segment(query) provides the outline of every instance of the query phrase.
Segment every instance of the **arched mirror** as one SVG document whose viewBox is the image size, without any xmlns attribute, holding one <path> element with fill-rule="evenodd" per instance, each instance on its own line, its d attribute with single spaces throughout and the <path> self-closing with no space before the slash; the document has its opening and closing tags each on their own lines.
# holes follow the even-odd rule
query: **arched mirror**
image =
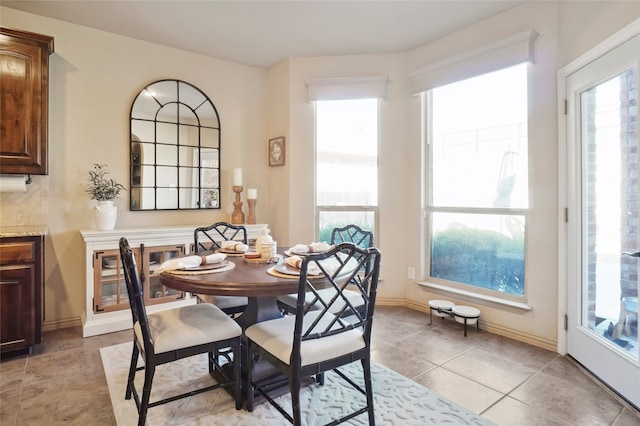
<svg viewBox="0 0 640 426">
<path fill-rule="evenodd" d="M 131 178 L 130 207 L 131 211 L 148 210 L 205 209 L 219 209 L 221 204 L 220 195 L 220 124 L 217 110 L 209 98 L 195 86 L 181 80 L 162 80 L 148 85 L 136 97 L 131 107 L 130 138 L 130 174 Z"/>
</svg>

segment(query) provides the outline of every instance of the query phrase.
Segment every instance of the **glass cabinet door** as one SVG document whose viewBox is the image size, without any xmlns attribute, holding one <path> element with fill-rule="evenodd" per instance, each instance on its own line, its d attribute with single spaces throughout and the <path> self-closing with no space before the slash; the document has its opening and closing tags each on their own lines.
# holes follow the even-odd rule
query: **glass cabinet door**
<svg viewBox="0 0 640 426">
<path fill-rule="evenodd" d="M 95 313 L 116 311 L 129 308 L 128 294 L 120 257 L 119 250 L 94 251 L 94 299 L 93 304 Z M 133 249 L 137 260 L 139 263 L 139 250 Z"/>
<path fill-rule="evenodd" d="M 162 263 L 170 259 L 185 255 L 185 245 L 168 245 L 170 246 L 142 247 L 143 259 L 144 282 L 143 289 L 146 304 L 155 304 L 184 298 L 184 293 L 164 286 L 160 282 L 160 277 L 155 271 Z"/>
</svg>

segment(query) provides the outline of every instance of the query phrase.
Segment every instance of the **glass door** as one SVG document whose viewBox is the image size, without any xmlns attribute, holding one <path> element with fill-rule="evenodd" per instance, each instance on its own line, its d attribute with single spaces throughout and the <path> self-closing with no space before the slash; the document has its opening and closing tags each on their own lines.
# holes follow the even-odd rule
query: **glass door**
<svg viewBox="0 0 640 426">
<path fill-rule="evenodd" d="M 162 263 L 170 259 L 185 255 L 185 245 L 169 245 L 167 246 L 144 246 L 141 248 L 143 261 L 142 271 L 143 291 L 145 295 L 145 303 L 150 305 L 160 303 L 181 299 L 184 297 L 184 293 L 177 290 L 166 287 L 161 284 L 159 274 L 155 271 Z"/>
<path fill-rule="evenodd" d="M 568 353 L 635 406 L 640 406 L 640 367 L 638 351 L 638 253 L 640 249 L 638 222 L 639 216 L 638 177 L 640 173 L 638 157 L 638 74 L 640 59 L 640 36 L 639 34 L 567 77 L 570 188 L 568 193 L 573 194 L 574 205 L 569 204 L 569 211 L 579 212 L 569 220 L 568 329 Z"/>
</svg>

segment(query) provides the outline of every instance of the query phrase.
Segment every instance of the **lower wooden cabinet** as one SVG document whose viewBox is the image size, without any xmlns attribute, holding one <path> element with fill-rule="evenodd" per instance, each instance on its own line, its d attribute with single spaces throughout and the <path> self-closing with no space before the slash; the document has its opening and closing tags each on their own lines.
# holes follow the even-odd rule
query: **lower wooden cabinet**
<svg viewBox="0 0 640 426">
<path fill-rule="evenodd" d="M 10 356 L 19 355 L 30 353 L 34 345 L 39 344 L 42 340 L 44 267 L 43 236 L 30 236 L 28 237 L 18 237 L 0 238 L 0 352 L 3 358 Z"/>
</svg>

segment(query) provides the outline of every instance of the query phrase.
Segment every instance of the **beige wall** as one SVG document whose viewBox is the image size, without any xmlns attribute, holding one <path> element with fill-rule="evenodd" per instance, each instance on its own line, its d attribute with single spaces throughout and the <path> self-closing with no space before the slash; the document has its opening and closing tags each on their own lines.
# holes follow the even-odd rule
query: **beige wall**
<svg viewBox="0 0 640 426">
<path fill-rule="evenodd" d="M 223 210 L 219 212 L 170 212 L 150 213 L 130 212 L 122 199 L 117 227 L 149 225 L 182 225 L 227 220 L 231 211 L 230 170 L 235 167 L 245 168 L 245 186 L 258 188 L 258 222 L 269 222 L 275 238 L 282 246 L 314 239 L 313 214 L 313 106 L 307 101 L 305 80 L 315 78 L 386 75 L 390 80 L 388 97 L 380 103 L 380 235 L 377 242 L 383 253 L 382 279 L 379 296 L 382 303 L 402 303 L 425 310 L 429 299 L 444 297 L 427 291 L 406 279 L 407 266 L 421 267 L 422 208 L 420 122 L 419 100 L 407 88 L 409 73 L 427 65 L 473 49 L 509 35 L 532 29 L 540 34 L 536 43 L 536 65 L 532 67 L 530 98 L 530 178 L 531 186 L 527 249 L 527 300 L 533 309 L 528 312 L 501 308 L 488 302 L 446 298 L 481 308 L 483 324 L 493 331 L 551 348 L 555 347 L 558 315 L 557 288 L 558 195 L 556 70 L 640 15 L 640 2 L 602 2 L 531 2 L 414 50 L 393 54 L 306 58 L 292 58 L 268 70 L 260 70 L 2 8 L 1 25 L 55 36 L 56 54 L 52 57 L 50 176 L 34 178 L 37 182 L 26 196 L 1 195 L 2 209 L 0 224 L 10 224 L 14 216 L 24 223 L 50 225 L 47 247 L 46 321 L 63 321 L 79 317 L 84 302 L 83 245 L 77 229 L 91 228 L 90 203 L 83 191 L 83 180 L 92 162 L 109 162 L 117 179 L 127 182 L 127 140 L 129 107 L 136 94 L 147 83 L 163 78 L 179 78 L 195 84 L 211 98 L 221 115 L 223 147 Z M 287 137 L 287 159 L 284 167 L 267 167 L 266 140 L 279 136 Z"/>
<path fill-rule="evenodd" d="M 223 209 L 214 211 L 150 212 L 129 212 L 127 195 L 115 203 L 119 209 L 117 228 L 163 225 L 198 225 L 229 219 L 232 209 L 231 168 L 243 166 L 245 186 L 267 191 L 260 177 L 266 172 L 265 129 L 265 70 L 258 69 L 111 34 L 2 7 L 0 22 L 3 26 L 50 35 L 55 38 L 55 52 L 50 59 L 50 99 L 49 176 L 35 176 L 26 194 L 1 194 L 0 224 L 4 225 L 25 224 L 44 224 L 49 226 L 49 235 L 46 241 L 45 292 L 45 327 L 66 322 L 77 322 L 84 307 L 85 293 L 84 270 L 84 249 L 79 230 L 94 228 L 91 212 L 93 204 L 84 192 L 85 179 L 92 163 L 109 163 L 113 177 L 128 186 L 129 118 L 131 104 L 138 92 L 148 84 L 161 79 L 174 78 L 190 82 L 207 94 L 218 109 L 222 125 L 222 191 Z M 257 221 L 267 221 L 266 212 L 257 206 Z M 255 159 L 257 153 L 262 155 L 262 159 Z"/>
</svg>

